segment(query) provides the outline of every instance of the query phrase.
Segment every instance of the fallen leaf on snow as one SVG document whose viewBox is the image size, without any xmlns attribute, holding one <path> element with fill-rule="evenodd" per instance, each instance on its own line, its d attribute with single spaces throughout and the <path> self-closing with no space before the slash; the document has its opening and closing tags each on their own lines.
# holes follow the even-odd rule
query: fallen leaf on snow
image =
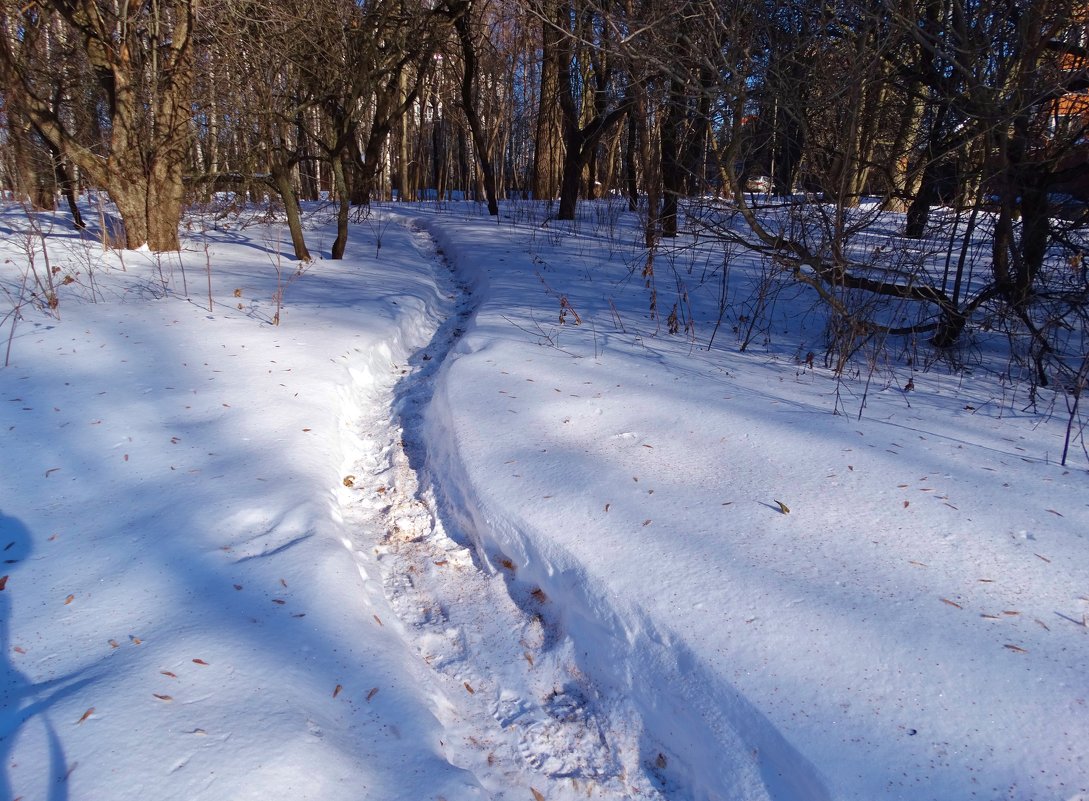
<svg viewBox="0 0 1089 801">
<path fill-rule="evenodd" d="M 192 662 L 198 665 L 206 666 L 210 665 L 204 660 L 199 658 L 195 658 L 191 660 L 193 661 Z"/>
<path fill-rule="evenodd" d="M 375 687 L 369 690 L 366 696 L 365 700 L 369 702 L 377 693 L 379 690 L 379 688 Z"/>
<path fill-rule="evenodd" d="M 64 602 L 65 605 L 68 605 L 72 603 L 75 597 L 74 594 L 69 594 L 71 595 L 68 595 Z"/>
<path fill-rule="evenodd" d="M 946 604 L 954 607 L 958 609 L 964 609 L 961 605 L 953 601 L 943 597 L 939 599 Z"/>
<path fill-rule="evenodd" d="M 1016 645 L 1012 644 L 1005 644 L 1004 647 L 1008 649 L 1017 653 L 1027 653 L 1027 650 Z"/>
<path fill-rule="evenodd" d="M 77 722 L 77 725 L 81 724 L 91 716 L 95 711 L 95 707 L 90 707 L 82 715 Z"/>
<path fill-rule="evenodd" d="M 337 684 L 332 694 L 332 697 L 335 698 L 339 695 L 343 688 L 341 684 Z"/>
<path fill-rule="evenodd" d="M 173 700 L 172 696 L 168 695 L 159 694 L 153 693 L 153 696 L 158 699 L 165 702 L 170 702 Z"/>
<path fill-rule="evenodd" d="M 469 694 L 475 694 L 475 691 L 471 685 L 467 681 L 462 683 L 464 687 Z"/>
</svg>

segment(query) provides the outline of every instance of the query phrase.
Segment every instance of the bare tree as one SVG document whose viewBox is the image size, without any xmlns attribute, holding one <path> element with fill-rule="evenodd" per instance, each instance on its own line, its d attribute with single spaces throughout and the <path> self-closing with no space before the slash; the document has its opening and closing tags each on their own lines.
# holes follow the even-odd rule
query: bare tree
<svg viewBox="0 0 1089 801">
<path fill-rule="evenodd" d="M 146 244 L 156 252 L 179 248 L 178 228 L 185 195 L 183 179 L 191 132 L 191 96 L 196 0 L 166 0 L 162 2 L 113 5 L 86 0 L 57 0 L 49 4 L 5 2 L 2 20 L 3 32 L 0 44 L 0 81 L 22 94 L 19 108 L 46 142 L 111 195 L 124 222 L 127 247 L 136 248 Z M 49 23 L 54 15 L 65 23 L 69 36 L 89 64 L 104 111 L 103 141 L 90 141 L 51 96 L 56 67 L 31 57 L 16 46 L 31 31 Z"/>
</svg>

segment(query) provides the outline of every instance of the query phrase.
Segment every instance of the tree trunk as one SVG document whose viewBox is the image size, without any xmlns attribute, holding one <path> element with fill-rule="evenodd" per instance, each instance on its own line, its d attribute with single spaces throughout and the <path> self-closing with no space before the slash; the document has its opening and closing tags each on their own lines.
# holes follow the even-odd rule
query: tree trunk
<svg viewBox="0 0 1089 801">
<path fill-rule="evenodd" d="M 681 142 L 685 117 L 686 100 L 684 83 L 675 75 L 671 82 L 666 106 L 664 111 L 659 138 L 663 195 L 661 218 L 661 236 L 668 238 L 676 238 L 678 231 L 678 218 L 679 196 L 684 187 L 684 171 L 680 159 Z"/>
<path fill-rule="evenodd" d="M 331 160 L 331 164 L 338 201 L 337 226 L 337 233 L 331 249 L 331 259 L 336 260 L 342 259 L 345 253 L 348 236 L 350 205 L 350 197 L 344 173 L 343 161 L 339 154 L 334 154 Z"/>
<path fill-rule="evenodd" d="M 638 209 L 638 184 L 637 151 L 638 134 L 637 129 L 637 114 L 634 113 L 628 117 L 627 136 L 624 152 L 624 164 L 629 211 L 634 212 Z"/>
<path fill-rule="evenodd" d="M 291 167 L 283 164 L 275 164 L 270 167 L 272 185 L 280 195 L 285 207 L 295 260 L 309 262 L 311 258 L 305 242 L 302 227 L 298 203 L 291 180 Z"/>
<path fill-rule="evenodd" d="M 574 220 L 584 163 L 581 157 L 582 149 L 579 145 L 577 138 L 567 138 L 567 148 L 564 159 L 559 207 L 557 218 L 561 220 Z"/>
<path fill-rule="evenodd" d="M 490 216 L 497 216 L 499 212 L 494 169 L 490 157 L 487 139 L 474 95 L 474 91 L 477 75 L 476 49 L 472 38 L 470 10 L 472 6 L 467 2 L 463 2 L 461 12 L 453 21 L 461 45 L 463 60 L 463 74 L 461 84 L 461 104 L 469 126 L 478 163 L 481 171 Z"/>
<path fill-rule="evenodd" d="M 561 117 L 557 101 L 560 91 L 559 81 L 562 33 L 553 22 L 559 15 L 555 0 L 546 0 L 540 3 L 541 33 L 542 38 L 540 92 L 535 134 L 535 150 L 532 181 L 532 191 L 535 199 L 554 199 L 558 191 L 563 137 Z"/>
</svg>

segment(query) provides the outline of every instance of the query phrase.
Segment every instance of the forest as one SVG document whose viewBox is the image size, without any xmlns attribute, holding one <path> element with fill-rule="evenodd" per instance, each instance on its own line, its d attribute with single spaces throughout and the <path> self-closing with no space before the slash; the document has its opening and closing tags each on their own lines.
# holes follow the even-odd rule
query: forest
<svg viewBox="0 0 1089 801">
<path fill-rule="evenodd" d="M 66 205 L 80 225 L 79 193 L 104 189 L 121 221 L 112 245 L 177 251 L 184 210 L 227 192 L 239 202 L 269 202 L 289 223 L 295 260 L 313 259 L 300 216 L 300 203 L 321 200 L 336 214 L 337 232 L 328 257 L 344 256 L 352 218 L 375 201 L 464 201 L 485 204 L 493 216 L 512 197 L 545 202 L 550 220 L 575 220 L 577 203 L 621 196 L 640 216 L 648 287 L 661 244 L 687 237 L 720 243 L 724 267 L 737 252 L 760 254 L 770 285 L 796 281 L 808 286 L 830 317 L 829 363 L 839 369 L 864 345 L 897 341 L 961 364 L 972 332 L 1001 333 L 1016 368 L 1033 384 L 1080 393 L 1089 372 L 1085 222 L 1089 183 L 1089 61 L 1085 5 L 1073 0 L 604 0 L 108 0 L 5 0 L 2 10 L 0 176 L 5 192 L 36 210 Z"/>
</svg>

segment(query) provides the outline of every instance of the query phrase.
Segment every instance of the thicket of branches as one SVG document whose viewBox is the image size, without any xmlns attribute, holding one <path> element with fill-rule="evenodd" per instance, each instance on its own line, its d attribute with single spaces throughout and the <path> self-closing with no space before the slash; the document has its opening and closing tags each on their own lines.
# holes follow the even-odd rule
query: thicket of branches
<svg viewBox="0 0 1089 801">
<path fill-rule="evenodd" d="M 1089 54 L 1086 49 L 1089 14 L 1081 0 L 838 0 L 437 0 L 0 0 L 1 179 L 6 191 L 40 209 L 67 198 L 78 220 L 75 194 L 81 187 L 105 188 L 120 211 L 128 247 L 176 248 L 182 206 L 221 190 L 278 197 L 288 215 L 296 259 L 311 258 L 298 217 L 299 201 L 327 197 L 337 203 L 339 230 L 331 256 L 343 255 L 352 207 L 383 199 L 477 198 L 498 214 L 498 200 L 513 196 L 556 200 L 555 216 L 571 220 L 580 200 L 619 194 L 644 213 L 648 271 L 658 244 L 688 229 L 765 255 L 774 281 L 809 285 L 830 311 L 830 352 L 846 354 L 873 338 L 910 337 L 948 353 L 975 329 L 1002 331 L 1039 384 L 1058 383 L 1077 392 L 1085 384 L 1089 298 L 1083 232 L 1089 187 Z"/>
</svg>

